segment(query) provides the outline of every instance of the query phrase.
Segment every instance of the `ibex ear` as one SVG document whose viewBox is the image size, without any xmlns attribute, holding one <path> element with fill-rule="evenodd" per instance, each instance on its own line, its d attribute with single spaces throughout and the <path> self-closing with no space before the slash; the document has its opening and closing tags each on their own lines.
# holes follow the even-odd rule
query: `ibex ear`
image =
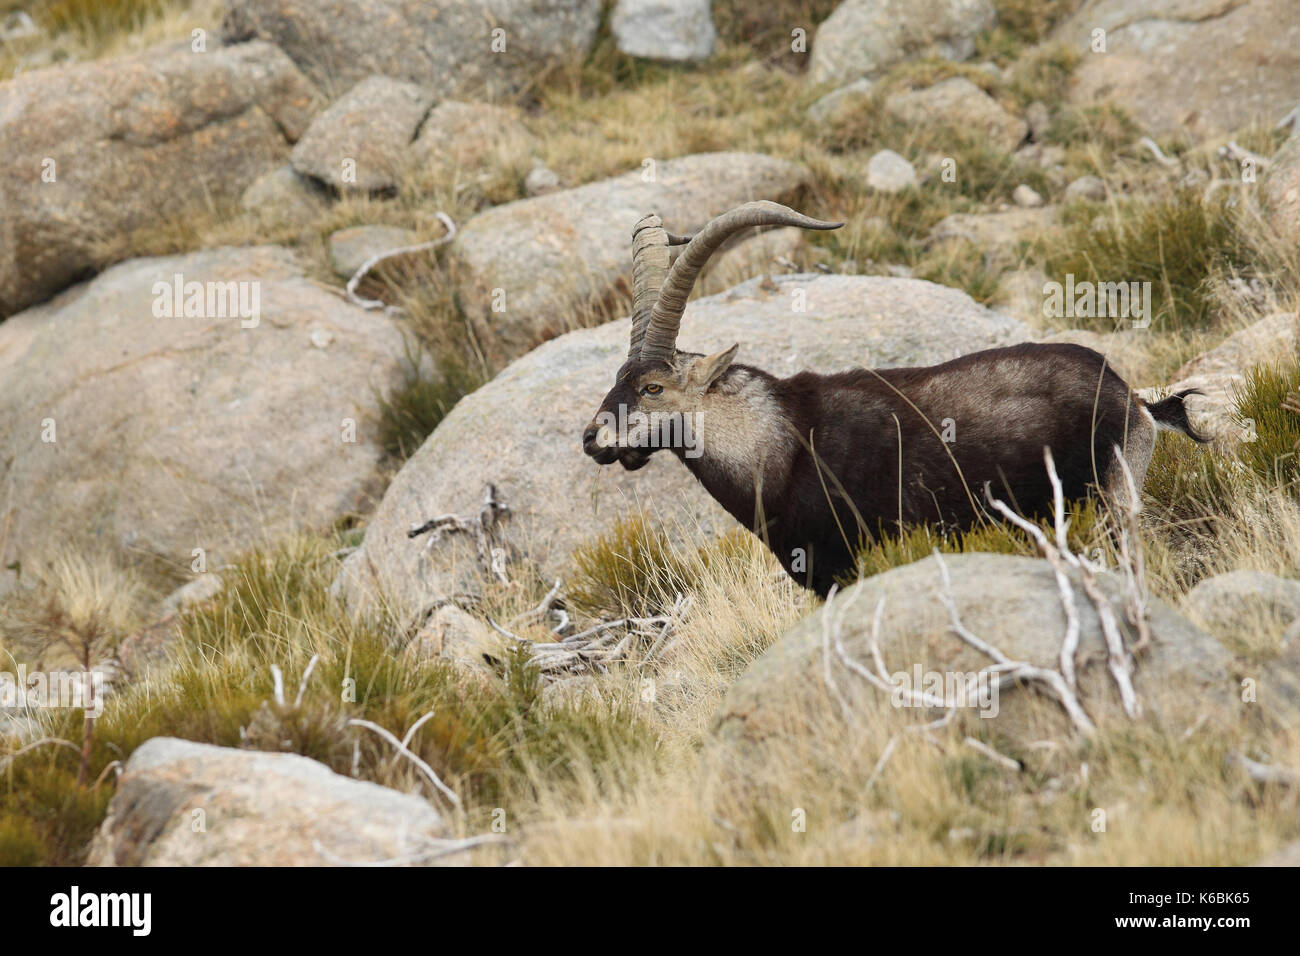
<svg viewBox="0 0 1300 956">
<path fill-rule="evenodd" d="M 711 355 L 701 357 L 694 362 L 688 374 L 688 381 L 704 390 L 708 389 L 731 365 L 739 349 L 739 342 L 727 349 Z"/>
</svg>

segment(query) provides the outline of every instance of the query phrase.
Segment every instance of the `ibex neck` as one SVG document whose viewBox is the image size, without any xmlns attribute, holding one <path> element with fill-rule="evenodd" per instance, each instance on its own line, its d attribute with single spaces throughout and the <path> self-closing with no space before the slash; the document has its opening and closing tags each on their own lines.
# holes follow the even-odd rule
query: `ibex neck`
<svg viewBox="0 0 1300 956">
<path fill-rule="evenodd" d="M 696 423 L 697 454 L 680 453 L 683 461 L 711 495 L 738 521 L 754 529 L 756 517 L 762 517 L 771 501 L 780 500 L 797 446 L 797 433 L 779 389 L 779 380 L 747 366 L 733 366 L 707 394 Z"/>
</svg>

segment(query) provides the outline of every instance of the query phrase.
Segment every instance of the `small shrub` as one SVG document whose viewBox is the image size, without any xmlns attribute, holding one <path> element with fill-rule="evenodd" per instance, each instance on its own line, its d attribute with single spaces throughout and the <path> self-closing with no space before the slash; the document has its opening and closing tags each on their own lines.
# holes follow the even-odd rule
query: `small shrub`
<svg viewBox="0 0 1300 956">
<path fill-rule="evenodd" d="M 1236 393 L 1236 416 L 1244 434 L 1248 434 L 1254 439 L 1241 442 L 1238 458 L 1265 486 L 1282 488 L 1294 495 L 1300 493 L 1300 362 L 1260 366 L 1249 371 Z"/>
<path fill-rule="evenodd" d="M 33 13 L 34 18 L 39 20 L 53 33 L 72 32 L 87 40 L 101 39 L 136 29 L 146 20 L 177 4 L 174 0 L 45 0 Z"/>
<path fill-rule="evenodd" d="M 1140 129 L 1137 124 L 1123 108 L 1110 104 L 1078 108 L 1068 107 L 1057 112 L 1046 134 L 1047 141 L 1062 146 L 1091 146 L 1110 153 L 1132 146 L 1139 137 Z"/>
<path fill-rule="evenodd" d="M 987 255 L 972 243 L 959 242 L 946 244 L 941 248 L 922 257 L 914 269 L 914 275 L 918 278 L 961 289 L 978 302 L 988 305 L 996 297 L 999 287 L 999 271 L 991 268 Z"/>
<path fill-rule="evenodd" d="M 1077 9 L 1081 0 L 994 0 L 993 6 L 997 14 L 997 26 L 1025 44 L 1035 44 L 1043 40 L 1054 27 Z"/>
<path fill-rule="evenodd" d="M 1034 102 L 1041 102 L 1053 109 L 1064 101 L 1069 88 L 1070 78 L 1080 59 L 1080 54 L 1067 47 L 1057 45 L 1035 50 L 1021 57 L 1011 68 L 1006 94 L 1022 109 Z"/>
<path fill-rule="evenodd" d="M 837 0 L 776 0 L 762 4 L 741 0 L 714 0 L 712 11 L 719 38 L 726 44 L 747 47 L 759 58 L 776 63 L 792 71 L 804 71 L 808 60 L 808 53 L 795 53 L 792 48 L 792 31 L 798 27 L 806 31 L 806 49 L 811 49 L 816 27 L 831 14 L 838 5 Z"/>
<path fill-rule="evenodd" d="M 1181 189 L 1151 200 L 1131 200 L 1113 208 L 1109 216 L 1095 218 L 1097 206 L 1079 203 L 1067 210 L 1065 236 L 1059 252 L 1048 255 L 1047 276 L 1064 284 L 1067 274 L 1073 275 L 1076 286 L 1082 282 L 1151 282 L 1153 327 L 1168 329 L 1207 327 L 1214 317 L 1210 278 L 1219 270 L 1246 268 L 1248 255 L 1222 198 L 1204 202 L 1198 189 Z M 1109 316 L 1093 318 L 1079 317 L 1077 323 L 1110 332 L 1122 320 Z"/>
<path fill-rule="evenodd" d="M 573 560 L 575 570 L 567 591 L 568 597 L 578 609 L 597 617 L 644 616 L 662 613 L 672 607 L 678 595 L 695 590 L 705 572 L 728 563 L 739 565 L 749 560 L 747 532 L 736 529 L 706 547 L 691 549 L 676 543 L 665 528 L 650 523 L 644 515 L 637 514 L 619 521 L 607 532 L 575 550 Z"/>
<path fill-rule="evenodd" d="M 1152 513 L 1173 543 L 1212 542 L 1221 522 L 1237 519 L 1235 499 L 1253 486 L 1278 489 L 1300 496 L 1300 393 L 1300 362 L 1253 368 L 1235 392 L 1235 417 L 1241 435 L 1253 436 L 1253 440 L 1241 441 L 1230 455 L 1222 455 L 1211 446 L 1196 445 L 1177 436 L 1163 434 L 1158 438 L 1143 488 Z"/>
<path fill-rule="evenodd" d="M 1147 473 L 1143 491 L 1145 497 L 1151 504 L 1151 513 L 1164 527 L 1165 532 L 1176 542 L 1184 542 L 1195 537 L 1213 536 L 1217 522 L 1231 513 L 1231 491 L 1234 473 L 1231 463 L 1208 447 L 1197 445 L 1175 435 L 1162 434 L 1158 438 Z"/>
<path fill-rule="evenodd" d="M 379 396 L 379 441 L 386 454 L 399 462 L 404 461 L 414 453 L 459 400 L 482 384 L 482 379 L 459 362 L 445 361 L 439 371 L 429 374 L 421 350 L 408 348 L 402 380 L 387 397 Z"/>
</svg>

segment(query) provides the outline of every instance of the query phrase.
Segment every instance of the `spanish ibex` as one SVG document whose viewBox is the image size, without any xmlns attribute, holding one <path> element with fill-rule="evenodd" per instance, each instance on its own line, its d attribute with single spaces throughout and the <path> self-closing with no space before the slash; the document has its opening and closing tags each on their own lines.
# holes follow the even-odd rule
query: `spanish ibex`
<svg viewBox="0 0 1300 956">
<path fill-rule="evenodd" d="M 1094 491 L 1123 499 L 1127 486 L 1115 454 L 1119 449 L 1140 491 L 1159 427 L 1198 439 L 1184 408 L 1185 392 L 1148 405 L 1091 349 L 1069 344 L 1025 344 L 979 351 L 933 367 L 847 370 L 833 374 L 800 373 L 784 379 L 733 361 L 739 344 L 710 356 L 678 351 L 675 343 L 686 302 L 701 269 L 727 238 L 749 227 L 775 225 L 824 230 L 844 225 L 809 218 L 774 202 L 745 203 L 713 220 L 694 237 L 672 236 L 654 214 L 641 218 L 633 233 L 634 304 L 629 354 L 582 440 L 585 452 L 603 466 L 618 461 L 628 470 L 640 469 L 663 443 L 652 422 L 699 422 L 693 444 L 674 442 L 673 451 L 726 511 L 763 538 L 792 578 L 822 594 L 853 565 L 861 536 L 926 523 L 960 531 L 986 519 L 982 498 L 988 488 L 1024 514 L 1050 514 L 1053 493 L 1044 462 L 1044 448 L 1050 448 L 1067 498 L 1077 500 Z M 940 423 L 950 419 L 960 430 L 960 441 L 946 441 Z M 669 245 L 686 245 L 670 269 Z"/>
</svg>

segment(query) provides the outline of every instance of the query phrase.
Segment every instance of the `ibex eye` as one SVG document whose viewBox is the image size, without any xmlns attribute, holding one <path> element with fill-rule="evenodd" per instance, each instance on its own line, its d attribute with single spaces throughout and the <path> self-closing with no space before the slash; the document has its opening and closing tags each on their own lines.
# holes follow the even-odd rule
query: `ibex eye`
<svg viewBox="0 0 1300 956">
<path fill-rule="evenodd" d="M 646 395 L 659 395 L 663 390 L 661 385 L 652 383 L 644 386 L 641 390 L 641 394 Z"/>
</svg>

